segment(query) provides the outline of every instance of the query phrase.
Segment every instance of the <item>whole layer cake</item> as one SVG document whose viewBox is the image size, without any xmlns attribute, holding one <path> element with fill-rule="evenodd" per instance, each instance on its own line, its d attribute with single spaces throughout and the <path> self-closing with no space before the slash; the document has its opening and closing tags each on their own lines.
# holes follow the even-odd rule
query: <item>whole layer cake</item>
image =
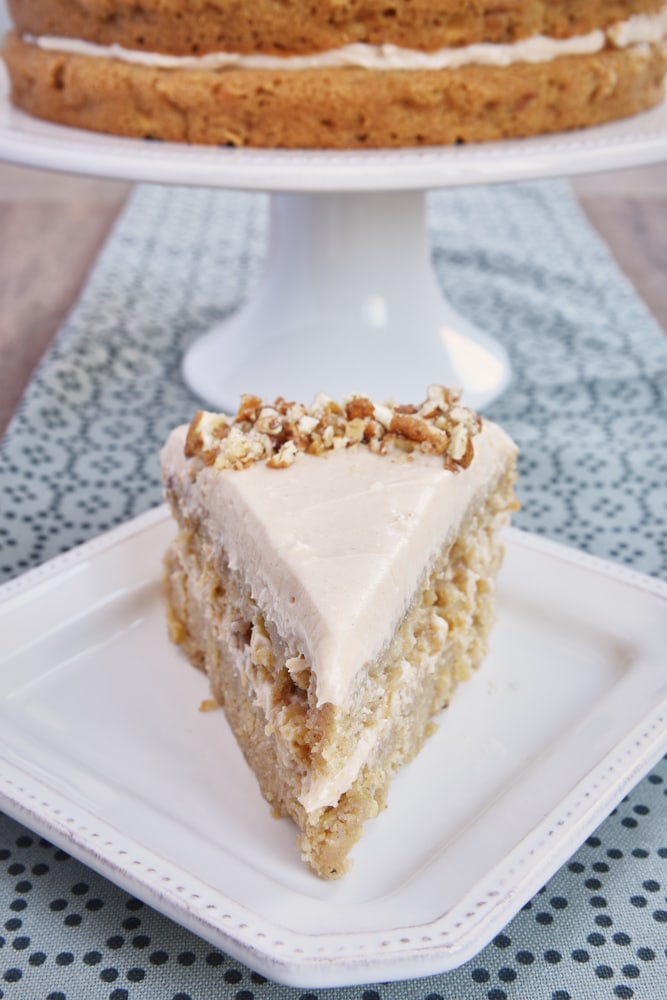
<svg viewBox="0 0 667 1000">
<path fill-rule="evenodd" d="M 588 126 L 635 114 L 662 100 L 666 61 L 667 8 L 662 0 L 424 0 L 256 0 L 240 4 L 235 0 L 90 0 L 8 0 L 16 28 L 6 39 L 3 54 L 10 73 L 12 101 L 25 111 L 48 120 L 102 132 L 180 142 L 263 147 L 312 148 L 406 147 L 504 139 Z"/>
<path fill-rule="evenodd" d="M 459 681 L 469 677 L 484 658 L 495 613 L 495 579 L 502 560 L 502 531 L 513 509 L 516 447 L 502 430 L 461 405 L 457 394 L 434 385 L 421 406 L 378 405 L 357 395 L 340 404 L 319 396 L 309 408 L 280 399 L 270 406 L 248 395 L 235 417 L 199 412 L 191 423 L 172 432 L 161 455 L 164 488 L 179 529 L 165 559 L 165 589 L 171 638 L 209 678 L 213 698 L 224 707 L 228 722 L 275 815 L 291 817 L 299 829 L 298 841 L 303 858 L 320 877 L 337 878 L 349 868 L 348 855 L 364 824 L 384 807 L 393 775 L 419 751 Z"/>
</svg>

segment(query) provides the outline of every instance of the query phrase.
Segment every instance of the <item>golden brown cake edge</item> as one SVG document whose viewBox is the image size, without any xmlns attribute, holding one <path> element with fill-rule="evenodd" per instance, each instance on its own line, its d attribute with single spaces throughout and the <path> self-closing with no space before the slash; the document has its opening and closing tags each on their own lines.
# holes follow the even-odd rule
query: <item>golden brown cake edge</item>
<svg viewBox="0 0 667 1000">
<path fill-rule="evenodd" d="M 357 68 L 292 71 L 226 69 L 221 71 L 167 70 L 40 50 L 12 33 L 6 39 L 3 54 L 9 71 L 13 103 L 30 114 L 65 125 L 124 136 L 201 144 L 280 148 L 378 148 L 444 145 L 531 136 L 596 125 L 632 115 L 655 105 L 662 99 L 667 57 L 664 44 L 606 50 L 594 55 L 564 56 L 546 63 L 514 65 L 511 69 L 477 66 L 440 70 L 374 72 Z"/>
<path fill-rule="evenodd" d="M 663 0 L 522 0 L 499 4 L 496 0 L 349 0 L 343 4 L 334 0 L 293 0 L 288 4 L 277 4 L 272 0 L 258 0 L 241 5 L 235 0 L 207 0 L 206 4 L 174 0 L 86 0 L 86 4 L 62 0 L 8 0 L 13 22 L 20 33 L 78 38 L 103 45 L 115 44 L 149 52 L 198 55 L 213 51 L 288 54 L 323 51 L 351 43 L 388 44 L 431 51 L 444 47 L 486 43 L 508 43 L 537 34 L 561 38 L 582 35 L 637 14 L 657 12 Z"/>
</svg>

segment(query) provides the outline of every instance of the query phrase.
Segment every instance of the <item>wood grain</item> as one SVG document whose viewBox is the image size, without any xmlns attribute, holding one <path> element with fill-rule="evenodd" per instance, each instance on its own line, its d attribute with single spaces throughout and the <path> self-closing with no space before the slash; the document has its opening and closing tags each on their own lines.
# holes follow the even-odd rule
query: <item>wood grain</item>
<svg viewBox="0 0 667 1000">
<path fill-rule="evenodd" d="M 4 430 L 41 356 L 64 321 L 80 290 L 121 206 L 119 201 L 0 201 L 0 435 Z"/>
<path fill-rule="evenodd" d="M 581 199 L 582 207 L 595 227 L 605 240 L 621 269 L 630 280 L 664 330 L 667 331 L 667 190 L 664 197 L 614 197 L 607 194 L 597 197 L 586 197 Z"/>
</svg>

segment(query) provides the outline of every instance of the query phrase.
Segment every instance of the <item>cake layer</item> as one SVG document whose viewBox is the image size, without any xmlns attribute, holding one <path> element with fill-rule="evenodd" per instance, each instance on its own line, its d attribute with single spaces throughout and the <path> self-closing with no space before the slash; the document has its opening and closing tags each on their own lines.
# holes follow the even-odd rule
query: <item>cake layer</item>
<svg viewBox="0 0 667 1000">
<path fill-rule="evenodd" d="M 128 136 L 205 144 L 283 148 L 361 148 L 451 144 L 534 135 L 604 123 L 642 111 L 661 101 L 667 60 L 664 43 L 640 43 L 620 49 L 610 47 L 591 55 L 565 56 L 541 63 L 519 63 L 508 68 L 472 65 L 455 69 L 376 72 L 360 68 L 288 70 L 194 70 L 164 69 L 42 50 L 10 33 L 2 50 L 11 78 L 12 100 L 22 109 L 41 118 L 76 127 Z"/>
<path fill-rule="evenodd" d="M 288 3 L 262 0 L 239 4 L 237 0 L 89 0 L 78 4 L 67 0 L 8 0 L 13 21 L 20 33 L 80 38 L 103 45 L 114 44 L 147 51 L 192 55 L 221 50 L 244 53 L 267 52 L 281 55 L 322 51 L 352 43 L 389 44 L 429 51 L 445 46 L 460 46 L 483 42 L 504 43 L 539 34 L 562 38 L 587 33 L 633 15 L 658 11 L 662 0 L 506 0 L 502 3 L 492 0 L 324 0 L 313 5 L 309 0 L 292 0 Z"/>
<path fill-rule="evenodd" d="M 227 50 L 212 51 L 199 55 L 180 55 L 134 49 L 116 45 L 99 45 L 78 38 L 23 34 L 23 41 L 45 50 L 106 60 L 112 59 L 152 68 L 183 70 L 217 70 L 234 68 L 248 70 L 273 70 L 336 69 L 356 67 L 372 70 L 430 70 L 453 69 L 469 66 L 511 67 L 523 63 L 548 62 L 569 55 L 594 55 L 608 48 L 624 48 L 632 45 L 657 43 L 667 38 L 667 4 L 657 13 L 637 15 L 604 28 L 560 38 L 553 36 L 533 35 L 505 43 L 486 42 L 457 46 L 445 46 L 427 51 L 393 44 L 350 43 L 322 51 L 299 53 L 236 52 Z"/>
</svg>

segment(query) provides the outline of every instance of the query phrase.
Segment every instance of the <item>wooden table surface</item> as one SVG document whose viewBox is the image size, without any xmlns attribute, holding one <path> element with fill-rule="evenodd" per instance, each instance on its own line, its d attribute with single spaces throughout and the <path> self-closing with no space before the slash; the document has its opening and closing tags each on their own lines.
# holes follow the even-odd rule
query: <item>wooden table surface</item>
<svg viewBox="0 0 667 1000">
<path fill-rule="evenodd" d="M 41 356 L 73 305 L 94 261 L 131 189 L 127 184 L 48 173 L 0 164 L 0 431 L 2 435 Z M 656 167 L 584 177 L 574 181 L 575 190 L 586 213 L 610 247 L 620 265 L 663 327 L 667 331 L 667 164 Z"/>
</svg>

